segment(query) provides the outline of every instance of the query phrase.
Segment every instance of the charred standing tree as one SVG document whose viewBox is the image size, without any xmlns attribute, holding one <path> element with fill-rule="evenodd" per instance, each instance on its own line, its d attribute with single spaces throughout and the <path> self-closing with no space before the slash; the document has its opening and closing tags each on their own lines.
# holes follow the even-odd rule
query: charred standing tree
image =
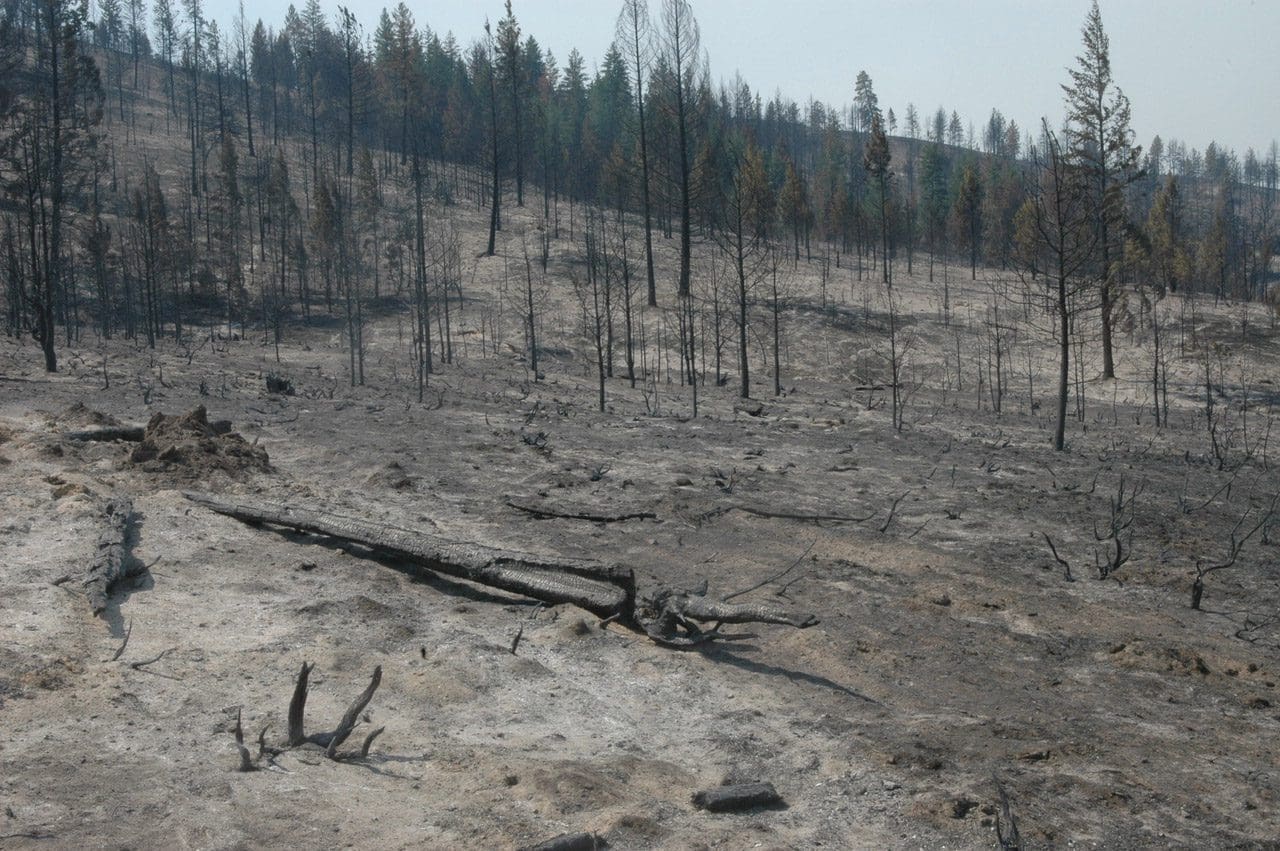
<svg viewBox="0 0 1280 851">
<path fill-rule="evenodd" d="M 1092 268 L 1098 283 L 1102 335 L 1103 379 L 1114 378 L 1112 311 L 1117 297 L 1117 274 L 1126 218 L 1124 190 L 1143 175 L 1139 165 L 1142 148 L 1134 145 L 1130 122 L 1130 104 L 1123 92 L 1114 84 L 1109 56 L 1109 40 L 1103 27 L 1098 2 L 1094 0 L 1082 30 L 1083 53 L 1077 58 L 1077 66 L 1069 70 L 1071 83 L 1062 86 L 1068 111 L 1067 138 L 1071 158 L 1085 175 L 1094 254 Z"/>
<path fill-rule="evenodd" d="M 864 167 L 873 180 L 877 191 L 876 203 L 881 235 L 882 281 L 887 287 L 892 285 L 889 243 L 889 211 L 891 203 L 890 188 L 893 177 L 890 167 L 891 157 L 888 141 L 879 112 L 878 109 L 872 113 L 870 132 L 864 155 Z"/>
<path fill-rule="evenodd" d="M 84 16 L 66 0 L 40 0 L 25 11 L 33 38 L 25 39 L 18 33 L 17 12 L 0 14 L 0 55 L 0 107 L 7 111 L 0 129 L 0 170 L 5 173 L 4 188 L 15 213 L 11 260 L 11 269 L 26 269 L 23 303 L 30 315 L 16 324 L 26 327 L 40 344 L 47 373 L 57 371 L 55 322 L 60 311 L 69 330 L 75 313 L 68 308 L 75 294 L 74 275 L 68 275 L 70 252 L 65 231 L 78 187 L 84 184 L 93 165 L 95 130 L 102 117 L 103 99 L 94 59 L 82 54 Z"/>
<path fill-rule="evenodd" d="M 105 525 L 98 539 L 94 556 L 87 571 L 83 585 L 93 614 L 100 615 L 106 608 L 109 594 L 115 584 L 129 575 L 128 537 L 133 506 L 130 499 L 122 497 L 109 500 L 104 509 Z"/>
<path fill-rule="evenodd" d="M 430 333 L 430 308 L 427 282 L 423 187 L 424 176 L 417 141 L 414 142 L 412 169 L 415 204 L 415 256 L 414 271 L 415 305 L 414 340 L 419 404 L 424 400 L 424 390 L 427 385 L 432 368 L 432 359 Z M 490 238 L 490 254 L 493 247 L 493 235 L 491 231 Z"/>
<path fill-rule="evenodd" d="M 767 238 L 767 227 L 772 218 L 773 206 L 762 154 L 753 143 L 748 142 L 744 150 L 729 152 L 730 167 L 719 190 L 723 202 L 720 206 L 720 220 L 715 231 L 715 241 L 731 267 L 736 281 L 735 321 L 737 325 L 740 380 L 739 396 L 750 398 L 749 338 L 750 306 L 758 286 L 768 272 L 772 253 Z"/>
<path fill-rule="evenodd" d="M 503 59 L 503 67 L 510 89 L 513 125 L 512 132 L 517 199 L 517 207 L 523 207 L 523 130 L 521 118 L 521 93 L 523 78 L 521 65 L 522 55 L 520 40 L 520 27 L 513 14 L 511 0 L 507 0 L 505 7 L 505 15 L 498 25 L 497 35 L 498 49 Z"/>
<path fill-rule="evenodd" d="M 1069 383 L 1072 315 L 1079 275 L 1089 261 L 1093 250 L 1094 230 L 1086 226 L 1088 213 L 1087 190 L 1080 173 L 1064 155 L 1058 140 L 1045 121 L 1043 125 L 1046 151 L 1033 157 L 1034 171 L 1028 187 L 1027 217 L 1030 222 L 1038 254 L 1046 259 L 1046 276 L 1050 278 L 1054 293 L 1054 314 L 1057 325 L 1055 332 L 1059 348 L 1057 416 L 1053 443 L 1055 451 L 1063 451 L 1065 444 L 1065 425 Z M 1034 260 L 1029 272 L 1034 273 Z"/>
<path fill-rule="evenodd" d="M 689 3 L 685 0 L 664 0 L 663 11 L 662 46 L 670 71 L 677 139 L 678 178 L 679 183 L 681 220 L 678 294 L 682 299 L 690 295 L 691 262 L 691 212 L 690 189 L 691 175 L 688 138 L 691 118 L 694 78 L 699 59 L 700 30 Z"/>
<path fill-rule="evenodd" d="M 491 206 L 487 252 L 487 256 L 494 256 L 496 249 L 496 233 L 500 226 L 500 202 L 499 131 L 497 115 L 496 71 L 494 59 L 494 40 L 490 25 L 485 21 L 485 54 L 486 60 L 482 69 L 487 79 L 491 144 L 492 153 L 491 160 Z"/>
<path fill-rule="evenodd" d="M 617 22 L 615 40 L 626 60 L 634 80 L 637 115 L 637 137 L 641 163 L 641 198 L 644 223 L 648 303 L 651 307 L 657 305 L 656 287 L 653 256 L 648 145 L 645 117 L 644 82 L 649 70 L 652 54 L 652 33 L 646 0 L 625 0 Z"/>
</svg>

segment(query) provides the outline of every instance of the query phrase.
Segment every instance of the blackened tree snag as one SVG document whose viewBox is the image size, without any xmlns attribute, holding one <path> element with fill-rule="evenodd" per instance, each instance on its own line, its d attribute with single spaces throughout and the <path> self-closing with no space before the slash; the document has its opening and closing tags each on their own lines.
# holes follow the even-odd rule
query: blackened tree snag
<svg viewBox="0 0 1280 851">
<path fill-rule="evenodd" d="M 315 666 L 304 662 L 298 674 L 288 710 L 288 731 L 283 747 L 268 746 L 265 741 L 265 727 L 259 738 L 259 755 L 277 756 L 286 750 L 307 745 L 323 748 L 328 758 L 338 760 L 367 757 L 373 743 L 386 727 L 379 727 L 368 734 L 362 744 L 358 754 L 350 753 L 339 755 L 337 750 L 350 736 L 355 729 L 363 712 L 371 701 L 381 681 L 382 666 L 375 667 L 370 683 L 350 705 L 333 731 L 306 735 L 304 723 L 305 704 L 307 699 L 309 674 Z M 236 731 L 237 744 L 241 751 L 242 771 L 254 770 L 244 747 L 238 713 Z"/>
<path fill-rule="evenodd" d="M 112 587 L 121 579 L 127 577 L 129 557 L 127 541 L 133 502 L 125 496 L 109 500 L 104 509 L 106 524 L 98 539 L 94 556 L 88 569 L 84 586 L 93 615 L 99 615 L 106 609 L 107 599 Z"/>
</svg>

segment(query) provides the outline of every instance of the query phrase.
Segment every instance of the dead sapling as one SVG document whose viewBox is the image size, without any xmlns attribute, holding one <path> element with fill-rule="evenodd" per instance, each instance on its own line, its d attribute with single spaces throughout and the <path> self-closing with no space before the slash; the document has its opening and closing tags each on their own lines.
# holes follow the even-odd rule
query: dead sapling
<svg viewBox="0 0 1280 851">
<path fill-rule="evenodd" d="M 633 520 L 656 519 L 656 512 L 644 510 L 605 513 L 587 509 L 571 510 L 558 510 L 553 507 L 535 504 L 530 497 L 511 496 L 506 498 L 505 503 L 509 507 L 538 519 L 567 519 L 603 523 L 623 522 Z"/>
<path fill-rule="evenodd" d="M 1211 573 L 1233 567 L 1247 542 L 1275 518 L 1278 504 L 1280 504 L 1280 490 L 1271 497 L 1267 508 L 1252 527 L 1241 536 L 1241 531 L 1253 510 L 1251 506 L 1243 513 L 1230 532 L 1227 556 L 1222 562 L 1208 565 L 1197 559 L 1195 579 L 1192 586 L 1190 606 L 1193 610 L 1200 610 L 1204 587 L 1204 579 Z"/>
<path fill-rule="evenodd" d="M 1105 580 L 1130 560 L 1132 553 L 1133 526 L 1137 500 L 1145 489 L 1145 482 L 1127 487 L 1125 476 L 1121 474 L 1116 494 L 1108 499 L 1109 517 L 1101 528 L 1095 518 L 1093 526 L 1094 537 L 1100 546 L 1094 548 L 1094 557 L 1099 579 Z"/>
<path fill-rule="evenodd" d="M 1186 492 L 1190 477 L 1190 472 L 1184 474 L 1182 490 L 1178 497 L 1179 507 L 1183 514 L 1189 515 L 1207 508 L 1216 501 L 1219 496 L 1225 495 L 1224 500 L 1229 503 L 1231 499 L 1231 491 L 1241 470 L 1237 469 L 1232 472 L 1231 477 L 1212 494 L 1197 505 L 1193 505 Z"/>
<path fill-rule="evenodd" d="M 800 565 L 816 544 L 816 538 L 805 549 L 790 566 L 784 570 L 761 581 L 745 589 L 727 594 L 721 598 L 722 602 L 727 602 L 785 578 Z M 780 597 L 789 586 L 802 577 L 797 577 L 781 587 L 777 593 Z"/>
<path fill-rule="evenodd" d="M 152 657 L 147 659 L 129 663 L 129 667 L 134 670 L 173 680 L 181 680 L 182 677 L 161 672 L 147 669 L 148 666 L 158 662 L 177 648 L 172 647 L 164 650 Z"/>
</svg>

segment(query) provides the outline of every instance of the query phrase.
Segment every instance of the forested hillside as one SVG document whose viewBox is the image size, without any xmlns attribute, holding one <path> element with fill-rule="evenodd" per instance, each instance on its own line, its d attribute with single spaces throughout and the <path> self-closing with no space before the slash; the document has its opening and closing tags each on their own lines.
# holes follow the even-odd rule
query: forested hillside
<svg viewBox="0 0 1280 851">
<path fill-rule="evenodd" d="M 550 242 L 576 241 L 583 227 L 600 231 L 581 251 L 611 261 L 603 282 L 611 325 L 617 305 L 658 306 L 684 317 L 683 360 L 691 376 L 707 372 L 692 333 L 719 300 L 691 266 L 694 240 L 716 244 L 737 278 L 728 302 L 764 302 L 763 255 L 880 276 L 951 262 L 1036 276 L 1050 272 L 1063 248 L 1044 227 L 1046 187 L 1067 191 L 1074 219 L 1054 226 L 1074 236 L 1064 266 L 1072 294 L 1062 313 L 1087 314 L 1110 377 L 1114 327 L 1140 317 L 1166 292 L 1207 293 L 1217 299 L 1262 300 L 1276 273 L 1278 147 L 1237 153 L 1212 144 L 1203 152 L 1157 136 L 1143 149 L 1132 137 L 1127 99 L 1111 76 L 1107 38 L 1096 5 L 1086 20 L 1078 64 L 1064 80 L 1065 102 L 1046 101 L 1042 126 L 1021 128 L 994 109 L 988 117 L 880 103 L 865 71 L 852 81 L 849 105 L 765 97 L 739 76 L 727 81 L 700 48 L 698 23 L 688 2 L 627 0 L 619 11 L 616 39 L 593 70 L 576 51 L 558 60 L 523 30 L 511 3 L 471 34 L 438 33 L 402 4 L 367 22 L 313 0 L 281 21 L 212 20 L 196 0 L 175 7 L 169 0 L 104 0 L 91 15 L 71 2 L 8 0 L 1 14 L 4 292 L 5 331 L 41 340 L 48 370 L 57 366 L 57 348 L 91 334 L 147 340 L 204 333 L 212 326 L 282 338 L 292 324 L 337 315 L 346 323 L 358 382 L 365 315 L 389 296 L 415 317 L 418 358 L 425 372 L 434 347 L 448 360 L 455 328 L 428 343 L 432 316 L 461 294 L 459 246 L 448 235 L 462 207 L 488 212 L 487 254 L 510 251 L 500 235 L 515 235 L 544 265 Z M 654 244 L 675 246 L 679 264 L 672 280 L 654 262 Z M 512 208 L 529 212 L 530 227 L 504 228 Z"/>
</svg>

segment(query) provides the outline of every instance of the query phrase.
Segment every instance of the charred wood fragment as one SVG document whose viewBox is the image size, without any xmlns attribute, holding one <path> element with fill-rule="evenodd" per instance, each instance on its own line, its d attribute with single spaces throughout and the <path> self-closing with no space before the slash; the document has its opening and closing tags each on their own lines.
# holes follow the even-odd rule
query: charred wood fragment
<svg viewBox="0 0 1280 851">
<path fill-rule="evenodd" d="M 61 438 L 68 441 L 85 442 L 140 442 L 144 439 L 145 428 L 141 426 L 116 426 L 69 432 L 63 434 Z"/>
<path fill-rule="evenodd" d="M 771 783 L 764 782 L 726 785 L 697 792 L 692 797 L 692 803 L 696 808 L 714 812 L 737 812 L 768 807 L 778 807 L 784 805 L 784 801 Z"/>
<path fill-rule="evenodd" d="M 581 833 L 563 834 L 538 844 L 524 847 L 521 851 L 595 851 L 606 847 L 605 841 L 594 834 L 589 832 L 579 832 Z"/>
</svg>

